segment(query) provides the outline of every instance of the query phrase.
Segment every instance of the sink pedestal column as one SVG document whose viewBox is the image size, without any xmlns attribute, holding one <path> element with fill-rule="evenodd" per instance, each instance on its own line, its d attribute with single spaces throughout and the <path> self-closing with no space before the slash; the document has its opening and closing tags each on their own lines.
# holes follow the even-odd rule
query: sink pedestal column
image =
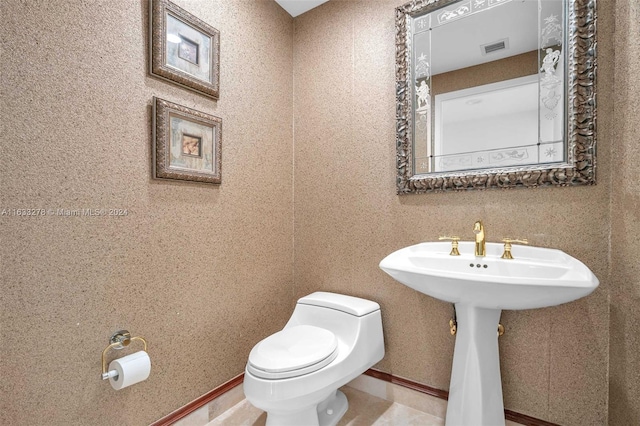
<svg viewBox="0 0 640 426">
<path fill-rule="evenodd" d="M 480 308 L 471 306 L 461 303 L 456 303 L 457 330 L 446 418 L 446 426 L 491 426 L 504 425 L 505 421 L 502 394 L 497 331 L 501 310 Z"/>
</svg>

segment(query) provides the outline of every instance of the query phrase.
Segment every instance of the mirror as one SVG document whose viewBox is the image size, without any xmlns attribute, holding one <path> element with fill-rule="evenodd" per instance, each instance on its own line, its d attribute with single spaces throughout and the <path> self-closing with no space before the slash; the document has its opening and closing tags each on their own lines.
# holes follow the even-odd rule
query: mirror
<svg viewBox="0 0 640 426">
<path fill-rule="evenodd" d="M 511 187 L 563 186 L 595 184 L 595 3 L 589 0 L 415 0 L 396 9 L 397 189 L 399 194 L 438 191 Z"/>
</svg>

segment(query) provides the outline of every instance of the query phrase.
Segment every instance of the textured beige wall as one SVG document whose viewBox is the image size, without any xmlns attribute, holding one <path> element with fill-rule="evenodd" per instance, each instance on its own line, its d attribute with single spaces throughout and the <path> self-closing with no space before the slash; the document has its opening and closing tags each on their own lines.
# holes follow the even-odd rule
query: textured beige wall
<svg viewBox="0 0 640 426">
<path fill-rule="evenodd" d="M 637 78 L 640 67 L 640 46 L 637 41 L 640 34 L 640 4 L 634 1 L 618 0 L 616 14 L 615 57 L 616 66 L 615 77 L 615 118 L 613 135 L 616 147 L 612 151 L 612 161 L 617 167 L 611 178 L 613 188 L 611 251 L 611 296 L 610 351 L 611 355 L 610 370 L 610 424 L 622 426 L 639 423 L 640 415 L 640 320 L 640 191 L 638 184 L 640 180 L 640 132 L 637 122 L 640 109 L 640 83 Z"/>
<path fill-rule="evenodd" d="M 283 326 L 292 309 L 293 256 L 292 197 L 292 18 L 271 0 L 174 0 L 178 4 L 221 31 L 221 96 L 218 102 L 147 75 L 147 1 L 74 0 L 38 1 L 3 0 L 0 4 L 1 61 L 1 208 L 128 208 L 128 217 L 0 217 L 2 276 L 2 317 L 0 425 L 146 425 L 242 372 L 252 344 Z M 222 186 L 173 183 L 151 179 L 151 102 L 153 95 L 223 118 Z M 153 366 L 150 378 L 145 382 L 117 392 L 100 379 L 100 356 L 111 334 L 122 327 L 147 338 Z"/>
<path fill-rule="evenodd" d="M 610 142 L 606 122 L 611 120 L 612 95 L 603 90 L 598 99 L 604 137 L 598 139 L 598 185 L 593 187 L 553 188 L 396 196 L 395 191 L 395 40 L 394 8 L 404 1 L 331 1 L 295 19 L 294 65 L 295 191 L 295 272 L 297 297 L 316 289 L 339 291 L 373 299 L 382 305 L 387 354 L 377 367 L 387 372 L 443 389 L 448 388 L 454 340 L 449 334 L 448 324 L 452 306 L 422 295 L 394 281 L 378 268 L 379 260 L 396 249 L 451 233 L 471 239 L 473 221 L 483 218 L 491 241 L 506 236 L 528 237 L 533 245 L 557 247 L 585 262 L 601 280 L 601 285 L 592 296 L 558 307 L 537 310 L 504 312 L 501 319 L 508 332 L 500 341 L 505 403 L 506 408 L 565 425 L 602 425 L 607 423 L 608 311 L 609 160 Z M 605 85 L 613 77 L 611 43 L 604 42 L 598 56 Z M 613 31 L 611 11 L 600 8 L 599 35 L 610 38 Z"/>
</svg>

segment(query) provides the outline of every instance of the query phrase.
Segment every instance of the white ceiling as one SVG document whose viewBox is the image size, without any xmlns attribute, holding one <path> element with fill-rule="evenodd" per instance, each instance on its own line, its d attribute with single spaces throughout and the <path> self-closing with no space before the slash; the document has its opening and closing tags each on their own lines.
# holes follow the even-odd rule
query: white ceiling
<svg viewBox="0 0 640 426">
<path fill-rule="evenodd" d="M 427 39 L 422 42 L 415 40 L 417 49 L 431 49 L 432 75 L 468 67 L 536 50 L 538 46 L 538 1 L 521 0 L 508 2 L 492 8 L 434 28 L 431 40 Z M 496 42 L 508 38 L 508 48 L 504 50 L 482 55 L 482 45 Z"/>
<path fill-rule="evenodd" d="M 293 17 L 295 17 L 308 11 L 328 1 L 329 0 L 274 0 Z"/>
</svg>

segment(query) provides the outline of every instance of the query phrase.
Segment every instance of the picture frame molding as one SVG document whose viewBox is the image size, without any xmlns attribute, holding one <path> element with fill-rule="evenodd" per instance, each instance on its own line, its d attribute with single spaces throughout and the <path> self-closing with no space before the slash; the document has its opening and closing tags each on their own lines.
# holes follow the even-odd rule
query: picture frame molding
<svg viewBox="0 0 640 426">
<path fill-rule="evenodd" d="M 221 184 L 222 119 L 218 117 L 177 104 L 154 96 L 153 103 L 152 137 L 153 141 L 152 157 L 152 178 L 215 184 Z M 213 165 L 215 163 L 215 173 L 208 173 L 170 166 L 171 130 L 171 117 L 176 117 L 202 125 L 214 128 L 212 145 L 214 149 Z M 202 155 L 202 146 L 200 150 Z"/>
<path fill-rule="evenodd" d="M 149 68 L 150 74 L 206 96 L 215 99 L 219 99 L 220 38 L 220 32 L 216 29 L 199 18 L 176 5 L 168 0 L 150 0 L 149 13 L 150 61 Z M 210 62 L 210 81 L 205 81 L 196 77 L 189 73 L 168 65 L 166 52 L 167 40 L 167 14 L 171 15 L 186 25 L 209 37 L 211 41 L 210 55 L 207 57 Z"/>
</svg>

